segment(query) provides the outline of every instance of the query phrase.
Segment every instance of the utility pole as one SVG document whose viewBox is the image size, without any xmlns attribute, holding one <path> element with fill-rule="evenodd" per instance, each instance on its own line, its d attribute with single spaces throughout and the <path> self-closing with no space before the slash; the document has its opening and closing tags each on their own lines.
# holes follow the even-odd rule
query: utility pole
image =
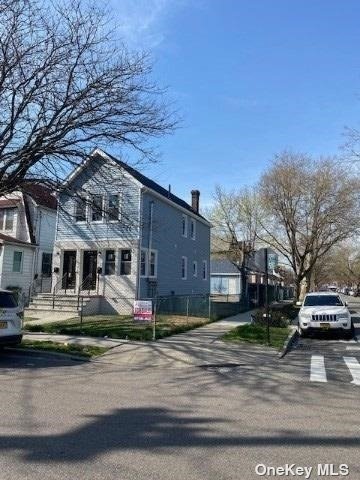
<svg viewBox="0 0 360 480">
<path fill-rule="evenodd" d="M 267 342 L 270 346 L 270 322 L 269 313 L 268 284 L 268 248 L 265 248 L 265 308 L 267 323 Z"/>
</svg>

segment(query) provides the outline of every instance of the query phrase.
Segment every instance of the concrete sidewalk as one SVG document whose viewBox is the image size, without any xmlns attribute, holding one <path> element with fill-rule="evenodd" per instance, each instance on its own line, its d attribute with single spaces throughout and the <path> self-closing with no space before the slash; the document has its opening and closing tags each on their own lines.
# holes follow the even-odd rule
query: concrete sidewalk
<svg viewBox="0 0 360 480">
<path fill-rule="evenodd" d="M 90 337 L 31 333 L 24 335 L 24 339 L 44 341 L 48 340 L 56 342 L 100 346 L 112 349 L 96 361 L 113 363 L 118 365 L 151 366 L 157 365 L 182 366 L 206 363 L 216 360 L 217 361 L 229 362 L 234 352 L 234 345 L 226 344 L 218 339 L 228 331 L 237 326 L 251 322 L 251 314 L 255 311 L 249 311 L 212 323 L 184 333 L 175 335 L 153 342 L 142 342 Z M 235 346 L 236 351 L 239 346 Z"/>
</svg>

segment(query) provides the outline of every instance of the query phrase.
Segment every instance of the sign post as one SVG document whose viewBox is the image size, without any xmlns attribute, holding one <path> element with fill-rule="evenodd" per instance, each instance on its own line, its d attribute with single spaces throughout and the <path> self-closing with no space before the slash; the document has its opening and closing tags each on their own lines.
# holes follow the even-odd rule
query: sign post
<svg viewBox="0 0 360 480">
<path fill-rule="evenodd" d="M 268 248 L 265 248 L 265 308 L 267 323 L 267 342 L 270 346 L 270 327 L 269 308 L 268 287 L 268 266 L 269 268 L 268 261 Z"/>
</svg>

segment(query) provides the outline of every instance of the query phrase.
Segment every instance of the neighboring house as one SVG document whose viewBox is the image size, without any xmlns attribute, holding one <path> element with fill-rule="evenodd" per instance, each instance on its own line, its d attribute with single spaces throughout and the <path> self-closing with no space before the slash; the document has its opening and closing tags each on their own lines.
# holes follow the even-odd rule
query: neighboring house
<svg viewBox="0 0 360 480">
<path fill-rule="evenodd" d="M 39 184 L 28 183 L 21 192 L 15 192 L 0 199 L 0 288 L 19 290 L 23 297 L 28 297 L 30 289 L 47 291 L 51 291 L 52 256 L 55 234 L 56 212 L 56 199 L 49 189 Z"/>
<path fill-rule="evenodd" d="M 211 259 L 211 294 L 216 297 L 227 296 L 228 300 L 237 301 L 241 300 L 241 272 L 239 267 L 228 259 Z M 263 305 L 265 298 L 265 249 L 261 248 L 248 257 L 246 263 L 246 302 L 253 306 Z M 278 262 L 276 253 L 268 248 L 268 261 L 269 267 L 268 274 L 269 296 L 271 300 L 275 298 L 282 299 L 282 278 L 275 271 Z"/>
<path fill-rule="evenodd" d="M 54 254 L 53 290 L 56 295 L 87 295 L 93 297 L 92 313 L 128 313 L 132 311 L 134 299 L 144 299 L 158 296 L 196 294 L 210 294 L 209 268 L 210 246 L 210 224 L 199 212 L 199 191 L 193 191 L 191 206 L 133 168 L 97 148 L 66 180 L 58 196 L 59 205 Z"/>
<path fill-rule="evenodd" d="M 211 262 L 211 295 L 229 295 L 234 296 L 234 300 L 239 300 L 241 293 L 241 274 L 239 268 L 229 260 L 223 259 L 216 260 L 212 259 Z"/>
</svg>

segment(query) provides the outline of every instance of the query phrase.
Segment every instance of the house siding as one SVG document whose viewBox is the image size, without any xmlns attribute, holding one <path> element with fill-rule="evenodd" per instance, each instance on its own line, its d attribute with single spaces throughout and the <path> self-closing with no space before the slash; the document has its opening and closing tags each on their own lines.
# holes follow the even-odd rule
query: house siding
<svg viewBox="0 0 360 480">
<path fill-rule="evenodd" d="M 75 222 L 75 213 L 76 197 L 64 192 L 59 195 L 59 205 L 56 241 L 81 240 L 97 240 L 122 238 L 123 239 L 134 239 L 139 237 L 139 205 L 140 187 L 123 169 L 104 160 L 100 156 L 92 159 L 88 165 L 74 180 L 71 185 L 71 190 L 78 193 L 84 191 L 90 194 L 101 194 L 105 197 L 110 194 L 120 194 L 121 214 L 121 220 L 113 222 L 91 222 L 88 217 L 87 222 Z"/>
<path fill-rule="evenodd" d="M 0 280 L 0 288 L 16 287 L 20 288 L 25 295 L 27 295 L 29 286 L 32 280 L 32 273 L 34 249 L 30 247 L 19 245 L 20 246 L 4 244 L 1 249 L 0 262 L 2 266 Z M 19 251 L 23 252 L 22 267 L 22 272 L 13 272 L 13 259 L 14 251 Z"/>
<path fill-rule="evenodd" d="M 151 249 L 158 251 L 157 272 L 157 295 L 163 295 L 208 294 L 210 290 L 210 267 L 209 263 L 210 253 L 210 228 L 189 212 L 184 211 L 170 204 L 149 192 L 144 192 L 142 200 L 142 224 L 141 247 L 148 250 L 150 239 L 149 223 L 150 213 L 150 202 L 153 202 L 153 227 L 151 243 Z M 145 299 L 148 295 L 148 280 L 140 277 L 140 286 L 139 297 Z M 196 220 L 196 240 L 190 239 L 190 217 Z M 181 260 L 183 256 L 187 258 L 187 280 L 182 280 Z M 182 219 L 184 214 L 188 220 L 188 227 L 187 238 L 182 236 Z M 202 274 L 202 263 L 205 259 L 207 263 L 207 278 L 203 281 Z M 193 261 L 197 261 L 198 267 L 197 277 L 193 277 Z"/>
</svg>

